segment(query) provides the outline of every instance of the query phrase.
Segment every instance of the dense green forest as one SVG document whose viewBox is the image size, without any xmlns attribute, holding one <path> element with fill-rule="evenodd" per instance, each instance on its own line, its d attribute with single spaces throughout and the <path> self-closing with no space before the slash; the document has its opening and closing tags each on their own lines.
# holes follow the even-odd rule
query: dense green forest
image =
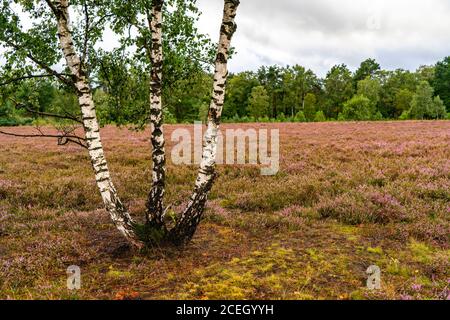
<svg viewBox="0 0 450 320">
<path fill-rule="evenodd" d="M 400 69 L 393 71 L 382 70 L 379 64 L 373 59 L 366 59 L 354 73 L 344 64 L 333 66 L 324 78 L 320 78 L 312 71 L 298 65 L 285 67 L 273 66 L 264 66 L 255 72 L 246 71 L 230 75 L 224 111 L 225 122 L 282 122 L 293 121 L 297 122 L 367 120 L 445 119 L 450 117 L 450 56 L 432 66 L 423 66 L 414 72 Z M 141 114 L 148 104 L 148 76 L 133 60 L 120 57 L 119 52 L 101 56 L 97 62 L 99 67 L 95 79 L 94 97 L 101 123 L 124 125 L 146 120 Z M 44 114 L 72 110 L 74 114 L 78 108 L 76 96 L 52 79 L 30 78 L 17 83 L 3 83 L 0 101 L 0 125 L 18 125 L 36 123 L 45 123 L 50 120 Z M 183 61 L 172 79 L 166 79 L 164 90 L 165 119 L 167 123 L 188 123 L 205 118 L 207 114 L 212 76 L 207 61 L 192 63 L 185 74 L 180 76 L 187 64 Z"/>
</svg>

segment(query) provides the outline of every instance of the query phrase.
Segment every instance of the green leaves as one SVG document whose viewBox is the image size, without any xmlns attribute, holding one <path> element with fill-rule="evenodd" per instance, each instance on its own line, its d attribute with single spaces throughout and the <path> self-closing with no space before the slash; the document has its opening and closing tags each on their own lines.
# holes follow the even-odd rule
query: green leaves
<svg viewBox="0 0 450 320">
<path fill-rule="evenodd" d="M 414 119 L 444 119 L 446 115 L 444 105 L 441 99 L 438 97 L 433 98 L 434 93 L 433 89 L 427 81 L 422 81 L 418 86 L 416 92 L 412 98 L 411 107 L 409 111 L 409 116 Z"/>
<path fill-rule="evenodd" d="M 345 64 L 334 66 L 328 73 L 324 81 L 325 91 L 327 96 L 326 109 L 326 115 L 329 117 L 336 118 L 341 111 L 343 107 L 343 103 L 352 97 L 353 93 L 352 75 L 350 71 Z"/>
<path fill-rule="evenodd" d="M 149 23 L 151 19 L 150 11 L 152 3 L 148 0 L 130 1 L 115 0 L 111 2 L 110 8 L 112 15 L 109 20 L 112 28 L 118 35 L 121 47 L 111 52 L 101 51 L 97 53 L 97 61 L 101 61 L 98 65 L 99 82 L 109 96 L 110 120 L 120 124 L 125 120 L 143 128 L 148 121 L 148 92 L 149 82 L 148 77 L 151 65 L 149 57 L 152 43 Z M 199 33 L 195 25 L 199 15 L 195 0 L 168 0 L 163 8 L 163 53 L 164 57 L 163 70 L 163 105 L 171 115 L 175 115 L 179 120 L 191 117 L 196 120 L 204 96 L 209 94 L 209 87 L 204 94 L 202 80 L 205 75 L 205 71 L 209 71 L 214 57 L 215 47 L 208 37 Z M 190 101 L 185 101 L 186 94 L 191 94 Z M 203 97 L 197 98 L 198 92 L 202 92 Z M 190 87 L 194 90 L 185 92 Z M 181 100 L 184 105 L 180 105 Z"/>
<path fill-rule="evenodd" d="M 135 59 L 127 58 L 125 49 L 118 49 L 110 52 L 100 50 L 95 58 L 97 69 L 97 77 L 96 82 L 98 86 L 95 91 L 94 98 L 100 118 L 102 124 L 114 123 L 118 125 L 123 125 L 131 122 L 139 126 L 144 126 L 149 116 L 149 109 L 148 105 L 149 93 L 149 74 Z"/>
<path fill-rule="evenodd" d="M 437 95 L 441 98 L 447 108 L 447 112 L 450 112 L 450 55 L 444 59 L 436 64 L 435 72 L 435 76 L 433 82 L 433 86 Z"/>
<path fill-rule="evenodd" d="M 264 86 L 257 86 L 253 88 L 249 101 L 249 113 L 252 117 L 256 118 L 260 118 L 264 117 L 267 113 L 270 106 L 269 100 L 269 96 Z"/>
<path fill-rule="evenodd" d="M 356 95 L 348 101 L 344 103 L 344 107 L 341 116 L 340 120 L 350 120 L 367 121 L 372 119 L 373 115 L 371 108 L 371 100 L 366 97 L 362 95 Z"/>
<path fill-rule="evenodd" d="M 151 0 L 130 1 L 126 0 L 71 0 L 71 30 L 76 51 L 82 60 L 82 65 L 92 85 L 98 87 L 95 91 L 102 123 L 112 123 L 123 124 L 131 122 L 141 127 L 147 123 L 148 115 L 148 96 L 150 64 L 148 54 L 151 47 L 151 35 L 148 23 L 151 18 L 149 14 L 152 4 Z M 2 67 L 0 74 L 0 83 L 9 82 L 11 88 L 19 86 L 25 79 L 30 77 L 37 81 L 51 81 L 56 87 L 56 81 L 63 78 L 41 78 L 33 77 L 48 74 L 65 73 L 65 62 L 58 44 L 56 20 L 53 13 L 45 1 L 17 0 L 0 0 L 0 45 L 6 49 L 4 55 L 6 62 Z M 210 71 L 210 64 L 213 60 L 215 49 L 213 44 L 208 37 L 199 33 L 195 26 L 199 13 L 195 0 L 167 0 L 164 7 L 164 65 L 163 94 L 168 107 L 175 114 L 174 101 L 178 101 L 185 92 L 176 97 L 171 97 L 175 87 L 183 80 L 187 83 L 200 83 L 196 79 L 204 77 L 206 71 Z M 111 47 L 111 40 L 117 40 L 118 48 L 101 49 L 107 42 L 107 47 Z M 208 89 L 196 104 L 197 108 L 209 93 Z M 71 81 L 69 77 L 65 77 L 66 85 Z M 28 80 L 26 85 L 32 85 Z M 198 109 L 192 113 L 198 114 Z"/>
<path fill-rule="evenodd" d="M 368 77 L 373 79 L 376 75 L 381 69 L 380 65 L 377 63 L 375 59 L 367 59 L 361 63 L 359 68 L 356 71 L 354 76 L 354 80 L 355 84 L 367 78 Z"/>
</svg>

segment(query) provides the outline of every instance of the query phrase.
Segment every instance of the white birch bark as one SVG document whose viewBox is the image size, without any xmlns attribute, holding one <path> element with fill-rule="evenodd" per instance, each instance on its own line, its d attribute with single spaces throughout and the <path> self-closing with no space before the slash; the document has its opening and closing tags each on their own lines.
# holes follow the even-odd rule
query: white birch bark
<svg viewBox="0 0 450 320">
<path fill-rule="evenodd" d="M 80 58 L 74 48 L 72 36 L 70 29 L 69 10 L 69 0 L 57 0 L 52 2 L 47 1 L 51 7 L 57 19 L 57 24 L 59 41 L 67 64 L 71 72 L 74 84 L 76 88 L 79 103 L 81 110 L 84 130 L 90 158 L 95 175 L 96 182 L 106 209 L 118 230 L 135 246 L 141 247 L 142 243 L 138 238 L 134 232 L 132 219 L 120 200 L 116 190 L 112 182 L 102 145 L 95 107 L 89 82 L 81 64 Z"/>
<path fill-rule="evenodd" d="M 164 0 L 153 0 L 150 20 L 149 23 L 152 38 L 150 51 L 151 67 L 150 98 L 150 114 L 151 130 L 152 154 L 152 188 L 150 192 L 147 204 L 147 221 L 151 224 L 161 227 L 165 226 L 162 220 L 164 211 L 163 203 L 163 199 L 165 191 L 165 165 L 166 161 L 165 152 L 165 143 L 163 131 L 162 89 L 163 48 L 162 37 L 162 9 L 164 4 Z"/>
<path fill-rule="evenodd" d="M 176 226 L 171 231 L 170 237 L 173 242 L 177 244 L 183 244 L 189 241 L 193 236 L 202 216 L 207 199 L 208 194 L 213 184 L 215 177 L 215 170 L 217 150 L 218 133 L 221 116 L 224 103 L 226 82 L 228 75 L 227 64 L 232 37 L 236 29 L 235 17 L 240 0 L 224 0 L 224 9 L 219 41 L 218 50 L 215 63 L 215 69 L 212 99 L 209 109 L 207 125 L 207 129 L 204 140 L 202 159 L 195 185 L 195 188 L 187 207 L 180 217 Z"/>
</svg>

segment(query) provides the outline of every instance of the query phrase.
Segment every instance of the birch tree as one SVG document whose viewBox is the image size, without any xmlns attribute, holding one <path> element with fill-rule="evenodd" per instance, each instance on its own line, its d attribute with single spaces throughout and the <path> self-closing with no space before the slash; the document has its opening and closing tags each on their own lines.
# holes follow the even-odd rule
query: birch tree
<svg viewBox="0 0 450 320">
<path fill-rule="evenodd" d="M 165 115 L 169 111 L 175 115 L 179 100 L 176 92 L 186 91 L 186 85 L 191 85 L 200 77 L 211 71 L 214 62 L 216 47 L 209 37 L 200 33 L 196 26 L 200 13 L 196 7 L 196 0 L 165 0 L 160 2 L 149 0 L 139 0 L 133 1 L 111 0 L 111 10 L 113 15 L 110 19 L 112 28 L 117 35 L 121 46 L 112 52 L 100 52 L 99 57 L 99 63 L 106 66 L 107 71 L 117 67 L 138 70 L 143 74 L 141 86 L 150 88 L 151 77 L 153 33 L 151 24 L 153 20 L 153 4 L 161 6 L 159 20 L 163 22 L 159 27 L 163 55 L 161 71 L 164 75 L 161 84 L 161 96 Z M 127 115 L 127 121 L 138 129 L 142 129 L 150 123 L 151 115 L 149 105 L 131 104 L 125 108 L 132 112 Z M 103 81 L 101 85 L 106 85 L 113 97 L 121 99 L 114 87 L 109 85 L 109 81 Z M 119 75 L 117 82 L 121 84 L 124 77 Z M 103 67 L 100 72 L 104 80 Z M 195 92 L 186 92 L 190 96 Z M 183 108 L 182 112 L 188 112 Z"/>
<path fill-rule="evenodd" d="M 141 43 L 150 61 L 150 122 L 152 150 L 152 184 L 147 203 L 146 223 L 142 225 L 136 224 L 136 229 L 141 240 L 147 245 L 168 241 L 177 245 L 182 245 L 190 241 L 200 221 L 203 213 L 208 193 L 212 186 L 215 176 L 214 172 L 217 138 L 217 132 L 220 121 L 225 95 L 225 84 L 228 76 L 227 65 L 232 37 L 236 29 L 235 18 L 239 1 L 224 1 L 224 11 L 215 63 L 215 72 L 212 102 L 209 109 L 208 128 L 204 145 L 203 159 L 193 194 L 187 207 L 176 219 L 174 227 L 169 226 L 165 220 L 165 214 L 169 208 L 164 206 L 165 182 L 166 169 L 165 144 L 163 129 L 163 109 L 162 96 L 164 59 L 163 55 L 164 23 L 164 5 L 175 5 L 177 1 L 152 0 L 151 4 L 146 0 L 142 0 L 132 4 L 119 2 L 115 9 L 118 13 L 119 27 L 124 28 L 135 27 L 139 35 L 134 44 Z M 147 33 L 150 29 L 150 41 L 147 40 Z M 182 3 L 177 4 L 183 9 Z M 125 15 L 120 13 L 125 11 Z"/>
<path fill-rule="evenodd" d="M 80 123 L 84 130 L 84 137 L 62 135 L 58 137 L 59 141 L 76 141 L 87 149 L 95 176 L 96 183 L 106 209 L 118 230 L 134 245 L 138 247 L 142 246 L 134 230 L 133 221 L 121 201 L 113 184 L 103 149 L 97 117 L 91 89 L 87 74 L 86 61 L 89 49 L 90 25 L 91 14 L 101 14 L 99 9 L 85 1 L 80 2 L 86 20 L 81 52 L 75 49 L 75 42 L 70 24 L 69 0 L 44 1 L 31 1 L 19 2 L 3 1 L 0 26 L 1 40 L 2 45 L 14 51 L 6 54 L 9 65 L 16 66 L 22 63 L 32 62 L 32 66 L 26 69 L 24 77 L 52 76 L 71 88 L 78 98 L 80 113 L 76 115 L 69 115 L 61 116 Z M 23 3 L 22 14 L 29 14 L 37 20 L 28 31 L 23 31 L 19 17 L 11 7 Z M 51 67 L 58 62 L 62 55 L 69 73 L 62 73 Z M 28 73 L 33 72 L 45 72 L 45 74 L 33 75 Z M 58 52 L 54 42 L 59 44 L 60 52 Z M 101 18 L 97 18 L 96 22 L 101 24 Z M 59 41 L 53 40 L 56 35 Z M 45 3 L 50 10 L 46 10 Z"/>
<path fill-rule="evenodd" d="M 236 14 L 239 4 L 239 0 L 225 0 L 223 15 L 216 58 L 212 98 L 208 112 L 207 130 L 205 136 L 201 163 L 195 184 L 194 191 L 186 208 L 176 219 L 175 225 L 169 228 L 165 222 L 165 214 L 168 208 L 164 208 L 163 201 L 165 181 L 165 160 L 164 137 L 162 126 L 163 113 L 161 100 L 162 62 L 163 58 L 161 49 L 162 45 L 162 35 L 161 31 L 162 21 L 161 8 L 163 1 L 157 0 L 152 10 L 150 27 L 152 32 L 151 63 L 151 139 L 153 148 L 152 155 L 153 162 L 152 171 L 152 186 L 147 204 L 147 221 L 145 225 L 139 227 L 141 238 L 147 245 L 152 245 L 156 242 L 168 241 L 176 245 L 183 245 L 189 242 L 192 238 L 202 217 L 209 192 L 214 182 L 218 133 L 224 103 L 226 82 L 228 77 L 227 64 L 230 52 L 232 38 L 237 28 L 235 21 Z"/>
<path fill-rule="evenodd" d="M 217 149 L 218 132 L 224 103 L 226 83 L 228 76 L 228 71 L 227 66 L 232 38 L 237 28 L 235 21 L 237 11 L 240 1 L 238 0 L 225 0 L 217 54 L 215 62 L 215 69 L 212 98 L 208 113 L 207 128 L 204 140 L 203 152 L 202 159 L 195 185 L 195 188 L 188 205 L 177 222 L 176 226 L 171 231 L 169 237 L 175 244 L 184 244 L 192 238 L 201 219 L 207 199 L 208 194 L 212 187 L 216 176 L 215 170 Z"/>
<path fill-rule="evenodd" d="M 132 245 L 138 248 L 166 241 L 179 245 L 183 245 L 190 241 L 201 219 L 207 198 L 215 177 L 215 163 L 218 129 L 220 122 L 225 93 L 225 86 L 228 74 L 227 65 L 232 37 L 236 29 L 235 18 L 239 0 L 225 0 L 223 18 L 215 64 L 214 85 L 212 99 L 208 114 L 208 128 L 204 143 L 203 158 L 190 202 L 187 207 L 176 220 L 175 226 L 169 229 L 164 220 L 166 209 L 163 202 L 165 190 L 165 153 L 163 128 L 162 89 L 163 44 L 162 40 L 164 0 L 144 1 L 144 8 L 148 22 L 148 27 L 151 37 L 151 43 L 146 45 L 151 62 L 150 115 L 152 150 L 152 185 L 148 199 L 146 221 L 142 226 L 134 221 L 121 201 L 114 186 L 103 149 L 89 74 L 89 56 L 94 50 L 94 44 L 101 38 L 105 23 L 111 15 L 109 2 L 82 0 L 9 1 L 3 0 L 0 18 L 0 44 L 7 49 L 7 76 L 11 78 L 11 82 L 35 78 L 54 78 L 72 90 L 78 96 L 79 114 L 45 114 L 49 116 L 68 119 L 82 125 L 84 136 L 77 136 L 74 131 L 53 135 L 37 134 L 23 137 L 37 137 L 58 138 L 59 144 L 75 143 L 86 148 L 89 154 L 97 185 L 106 209 L 116 227 Z M 27 14 L 36 20 L 26 31 L 20 24 L 20 17 L 11 6 L 19 6 L 23 14 Z M 84 19 L 83 28 L 77 29 L 72 27 L 70 14 L 75 11 Z M 64 72 L 60 72 L 53 67 L 62 60 L 66 63 Z M 0 133 L 15 135 L 7 132 Z"/>
</svg>

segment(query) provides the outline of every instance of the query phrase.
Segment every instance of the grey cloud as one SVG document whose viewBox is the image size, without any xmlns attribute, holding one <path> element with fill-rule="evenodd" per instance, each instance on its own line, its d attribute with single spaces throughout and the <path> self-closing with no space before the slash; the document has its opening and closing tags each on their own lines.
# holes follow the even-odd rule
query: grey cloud
<svg viewBox="0 0 450 320">
<path fill-rule="evenodd" d="M 232 71 L 238 71 L 257 68 L 261 65 L 273 63 L 283 65 L 299 63 L 323 76 L 334 63 L 344 63 L 355 69 L 364 58 L 374 57 L 386 68 L 397 68 L 414 69 L 423 64 L 433 63 L 450 53 L 450 18 L 450 5 L 448 0 L 394 0 L 360 1 L 346 0 L 242 0 L 237 19 L 238 30 L 233 43 L 238 52 L 230 65 Z M 218 33 L 217 26 L 221 17 L 223 0 L 198 0 L 199 7 L 205 13 L 200 21 L 200 30 L 215 37 Z"/>
</svg>

